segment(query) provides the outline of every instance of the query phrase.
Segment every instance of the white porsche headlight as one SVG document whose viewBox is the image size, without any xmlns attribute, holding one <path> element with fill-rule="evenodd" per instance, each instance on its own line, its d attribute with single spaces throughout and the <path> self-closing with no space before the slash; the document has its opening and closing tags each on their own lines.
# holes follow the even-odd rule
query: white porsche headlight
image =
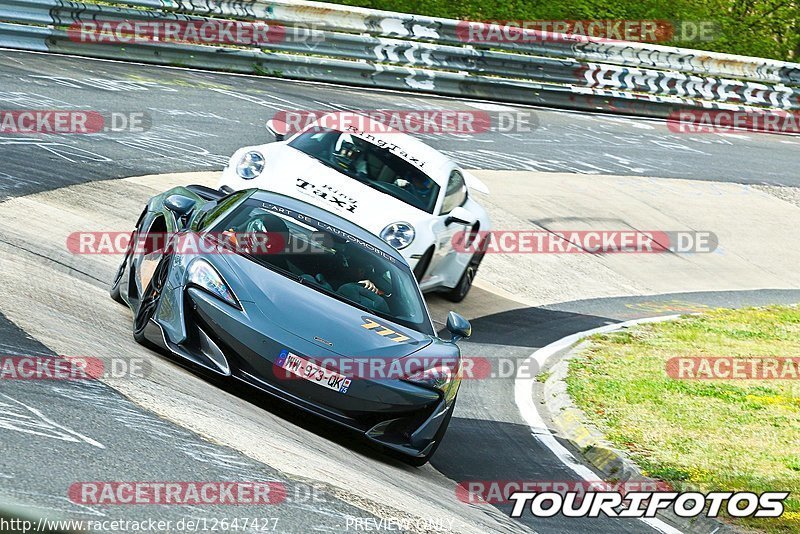
<svg viewBox="0 0 800 534">
<path fill-rule="evenodd" d="M 236 169 L 237 175 L 243 179 L 248 180 L 254 179 L 263 171 L 265 164 L 265 157 L 260 153 L 255 151 L 251 151 L 244 154 L 237 165 Z"/>
<path fill-rule="evenodd" d="M 235 307 L 241 310 L 241 306 L 231 290 L 216 270 L 207 261 L 200 259 L 195 259 L 187 269 L 187 282 L 202 289 Z"/>
<path fill-rule="evenodd" d="M 403 222 L 397 222 L 387 226 L 381 231 L 380 236 L 383 240 L 398 250 L 402 249 L 410 245 L 415 236 L 415 230 L 410 224 Z"/>
</svg>

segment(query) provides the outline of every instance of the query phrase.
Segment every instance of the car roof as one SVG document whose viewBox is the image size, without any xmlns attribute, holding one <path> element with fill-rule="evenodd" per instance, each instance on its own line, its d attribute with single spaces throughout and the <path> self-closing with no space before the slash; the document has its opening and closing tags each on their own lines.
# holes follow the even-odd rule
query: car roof
<svg viewBox="0 0 800 534">
<path fill-rule="evenodd" d="M 248 198 L 268 202 L 304 215 L 325 223 L 355 237 L 393 257 L 407 267 L 407 262 L 396 249 L 372 233 L 360 226 L 331 212 L 295 198 L 281 194 L 259 189 L 254 189 L 252 194 Z"/>
<path fill-rule="evenodd" d="M 375 144 L 375 140 L 379 140 L 389 145 L 394 145 L 407 154 L 423 163 L 422 168 L 413 161 L 409 161 L 422 170 L 441 186 L 446 186 L 449 176 L 449 169 L 457 166 L 454 160 L 418 139 L 391 127 L 384 123 L 374 119 L 364 113 L 345 111 L 327 113 L 322 116 L 313 124 L 309 128 L 319 125 L 333 124 L 337 125 L 336 130 L 352 134 Z M 400 153 L 394 151 L 398 156 L 403 157 Z M 348 129 L 347 125 L 354 125 Z M 375 111 L 376 117 L 379 112 Z"/>
</svg>

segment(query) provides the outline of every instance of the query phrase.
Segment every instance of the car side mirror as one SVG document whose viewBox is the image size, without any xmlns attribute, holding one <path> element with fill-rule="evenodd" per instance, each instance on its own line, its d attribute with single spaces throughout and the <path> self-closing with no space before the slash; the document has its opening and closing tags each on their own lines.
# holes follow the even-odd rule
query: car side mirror
<svg viewBox="0 0 800 534">
<path fill-rule="evenodd" d="M 451 342 L 455 342 L 463 338 L 470 338 L 472 329 L 470 322 L 462 316 L 454 311 L 450 311 L 447 319 L 446 326 L 451 335 Z"/>
<path fill-rule="evenodd" d="M 269 133 L 274 137 L 275 141 L 279 142 L 284 140 L 286 136 L 286 126 L 284 123 L 271 119 L 266 122 L 266 127 Z"/>
<path fill-rule="evenodd" d="M 195 200 L 183 195 L 177 194 L 172 194 L 164 200 L 164 206 L 172 212 L 179 218 L 183 217 L 192 211 L 196 204 Z"/>
<path fill-rule="evenodd" d="M 445 225 L 448 226 L 453 223 L 461 224 L 471 226 L 477 222 L 477 217 L 468 210 L 462 207 L 455 207 L 449 214 L 445 221 Z"/>
</svg>

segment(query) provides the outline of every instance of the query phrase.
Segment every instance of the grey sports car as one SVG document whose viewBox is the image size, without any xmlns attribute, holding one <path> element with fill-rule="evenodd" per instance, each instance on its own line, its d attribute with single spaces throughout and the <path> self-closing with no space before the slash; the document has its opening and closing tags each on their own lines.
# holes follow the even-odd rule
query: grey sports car
<svg viewBox="0 0 800 534">
<path fill-rule="evenodd" d="M 414 275 L 401 255 L 378 237 L 334 214 L 288 196 L 252 189 L 227 194 L 201 186 L 177 187 L 152 198 L 138 220 L 128 248 L 110 292 L 112 297 L 133 310 L 133 335 L 137 342 L 158 347 L 223 376 L 230 376 L 303 409 L 363 433 L 370 440 L 403 455 L 408 462 L 419 466 L 427 462 L 441 442 L 451 417 L 460 384 L 461 355 L 455 341 L 471 335 L 470 323 L 452 311 L 448 317 L 449 341 L 438 338 Z"/>
</svg>

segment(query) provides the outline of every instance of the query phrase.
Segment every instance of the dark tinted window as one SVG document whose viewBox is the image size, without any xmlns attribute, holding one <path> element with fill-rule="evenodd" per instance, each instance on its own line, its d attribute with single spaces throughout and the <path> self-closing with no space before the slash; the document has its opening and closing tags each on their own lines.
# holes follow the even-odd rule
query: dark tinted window
<svg viewBox="0 0 800 534">
<path fill-rule="evenodd" d="M 433 335 L 428 315 L 414 276 L 408 267 L 384 251 L 324 222 L 296 213 L 279 213 L 276 206 L 250 198 L 227 215 L 213 228 L 212 233 L 253 261 L 339 300 L 343 300 L 409 328 Z M 257 250 L 248 249 L 248 243 L 256 243 Z M 368 285 L 374 285 L 376 290 L 367 289 Z M 261 246 L 272 242 L 275 246 Z"/>
<path fill-rule="evenodd" d="M 300 134 L 289 143 L 290 146 L 315 158 L 324 164 L 381 192 L 429 213 L 433 213 L 439 193 L 440 187 L 424 171 L 394 153 L 392 149 L 378 146 L 360 137 L 335 130 L 315 127 Z"/>
<path fill-rule="evenodd" d="M 441 212 L 443 214 L 447 214 L 455 208 L 463 205 L 467 197 L 467 187 L 463 175 L 458 170 L 454 170 L 451 174 L 448 183 Z"/>
<path fill-rule="evenodd" d="M 250 191 L 245 190 L 233 193 L 223 198 L 203 213 L 199 214 L 193 225 L 194 229 L 205 230 L 215 223 L 218 218 L 238 202 L 248 195 Z"/>
</svg>

